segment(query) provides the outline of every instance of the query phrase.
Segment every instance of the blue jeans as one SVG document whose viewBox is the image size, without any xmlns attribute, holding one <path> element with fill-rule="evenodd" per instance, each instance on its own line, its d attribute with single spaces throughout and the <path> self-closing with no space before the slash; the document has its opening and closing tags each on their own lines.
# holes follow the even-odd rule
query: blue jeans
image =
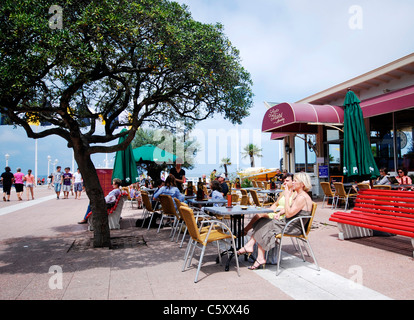
<svg viewBox="0 0 414 320">
<path fill-rule="evenodd" d="M 55 183 L 54 186 L 55 192 L 60 192 L 61 190 L 61 184 L 59 183 Z"/>
</svg>

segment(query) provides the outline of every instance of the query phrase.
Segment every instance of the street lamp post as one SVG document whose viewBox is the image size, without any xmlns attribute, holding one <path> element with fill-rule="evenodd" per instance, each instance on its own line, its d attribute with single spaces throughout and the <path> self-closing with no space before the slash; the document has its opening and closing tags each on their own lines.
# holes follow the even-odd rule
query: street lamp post
<svg viewBox="0 0 414 320">
<path fill-rule="evenodd" d="M 51 156 L 50 155 L 47 156 L 48 162 L 48 172 L 47 170 L 48 174 L 47 176 L 48 178 L 50 174 L 50 170 Z"/>
<path fill-rule="evenodd" d="M 7 152 L 5 155 L 6 164 L 6 168 L 8 165 L 8 161 L 10 156 Z"/>
</svg>

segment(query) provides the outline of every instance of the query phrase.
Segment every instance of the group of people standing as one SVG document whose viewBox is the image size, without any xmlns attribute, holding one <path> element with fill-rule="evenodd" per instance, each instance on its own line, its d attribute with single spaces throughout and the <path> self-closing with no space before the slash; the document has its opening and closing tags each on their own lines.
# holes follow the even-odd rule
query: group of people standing
<svg viewBox="0 0 414 320">
<path fill-rule="evenodd" d="M 52 181 L 51 181 L 58 200 L 60 197 L 60 193 L 63 192 L 63 199 L 69 199 L 69 193 L 72 192 L 72 195 L 75 195 L 75 199 L 80 199 L 83 187 L 83 178 L 78 167 L 77 172 L 72 174 L 70 171 L 70 167 L 66 167 L 62 173 L 61 166 L 57 166 L 55 171 L 52 175 Z"/>
<path fill-rule="evenodd" d="M 17 168 L 15 173 L 11 173 L 11 169 L 8 165 L 5 170 L 1 175 L 1 179 L 3 187 L 3 201 L 10 201 L 11 189 L 14 183 L 17 196 L 19 201 L 24 200 L 22 199 L 24 188 L 24 183 L 26 186 L 27 200 L 30 200 L 29 195 L 33 201 L 34 197 L 34 193 L 33 189 L 35 181 L 35 177 L 32 173 L 32 169 L 29 169 L 26 175 L 21 172 L 21 168 Z"/>
</svg>

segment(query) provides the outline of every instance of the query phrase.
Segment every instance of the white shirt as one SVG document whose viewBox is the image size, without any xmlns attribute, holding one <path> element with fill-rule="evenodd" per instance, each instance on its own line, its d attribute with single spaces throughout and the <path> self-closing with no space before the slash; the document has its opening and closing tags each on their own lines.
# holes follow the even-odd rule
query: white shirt
<svg viewBox="0 0 414 320">
<path fill-rule="evenodd" d="M 82 181 L 82 177 L 81 173 L 76 172 L 73 174 L 74 178 L 74 183 L 81 183 Z"/>
</svg>

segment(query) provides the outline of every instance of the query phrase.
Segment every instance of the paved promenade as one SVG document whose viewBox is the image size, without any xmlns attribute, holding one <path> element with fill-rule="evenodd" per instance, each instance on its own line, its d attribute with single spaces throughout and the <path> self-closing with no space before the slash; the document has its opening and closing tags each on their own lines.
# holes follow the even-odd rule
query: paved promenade
<svg viewBox="0 0 414 320">
<path fill-rule="evenodd" d="M 185 271 L 181 271 L 186 242 L 182 249 L 177 243 L 169 241 L 170 228 L 166 228 L 157 233 L 155 228 L 148 230 L 135 227 L 135 222 L 142 212 L 125 204 L 120 230 L 113 230 L 110 235 L 120 248 L 110 249 L 94 249 L 89 246 L 92 233 L 87 230 L 87 225 L 80 225 L 76 222 L 81 220 L 89 201 L 83 193 L 81 200 L 56 198 L 52 191 L 43 186 L 35 189 L 35 200 L 17 201 L 16 194 L 12 193 L 12 202 L 0 202 L 0 300 L 14 299 L 101 300 L 127 299 L 154 300 L 305 300 L 309 299 L 338 300 L 370 299 L 377 300 L 400 299 L 414 299 L 414 271 L 413 250 L 410 239 L 403 237 L 377 237 L 347 241 L 338 241 L 336 224 L 328 221 L 332 210 L 319 204 L 310 239 L 321 269 L 317 272 L 309 257 L 307 262 L 301 261 L 299 253 L 295 252 L 289 238 L 285 243 L 280 275 L 275 277 L 275 266 L 267 265 L 265 270 L 250 271 L 246 267 L 251 264 L 240 257 L 240 278 L 237 274 L 233 260 L 229 272 L 224 272 L 224 267 L 215 263 L 216 253 L 215 245 L 208 248 L 197 284 L 193 282 L 198 260 L 194 258 L 192 267 Z"/>
</svg>

